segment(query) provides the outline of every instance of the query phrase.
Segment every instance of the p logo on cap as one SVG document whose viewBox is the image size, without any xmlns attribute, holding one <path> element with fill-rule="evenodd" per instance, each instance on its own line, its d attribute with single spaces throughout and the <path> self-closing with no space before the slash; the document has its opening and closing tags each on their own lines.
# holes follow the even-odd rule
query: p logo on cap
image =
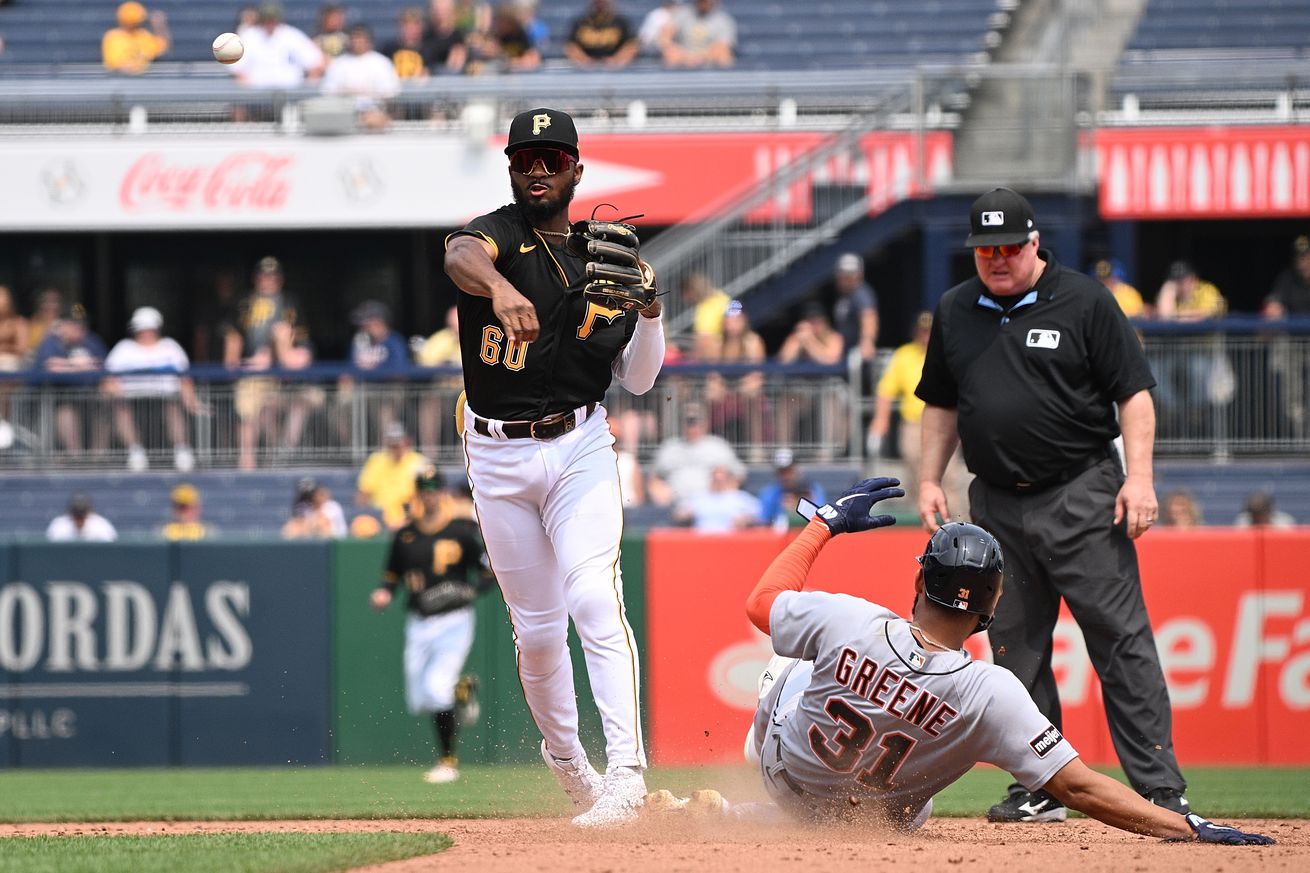
<svg viewBox="0 0 1310 873">
<path fill-rule="evenodd" d="M 533 135 L 539 135 L 545 129 L 550 127 L 551 123 L 551 117 L 547 114 L 539 114 L 533 116 Z"/>
</svg>

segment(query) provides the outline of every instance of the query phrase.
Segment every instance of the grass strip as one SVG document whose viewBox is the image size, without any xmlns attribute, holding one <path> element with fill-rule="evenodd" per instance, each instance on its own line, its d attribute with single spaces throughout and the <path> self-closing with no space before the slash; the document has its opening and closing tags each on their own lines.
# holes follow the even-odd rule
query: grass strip
<svg viewBox="0 0 1310 873">
<path fill-rule="evenodd" d="M 328 873 L 440 852 L 451 845 L 450 837 L 440 834 L 371 833 L 367 834 L 245 833 L 141 836 L 67 836 L 13 837 L 0 839 L 0 873 L 193 873 Z"/>
</svg>

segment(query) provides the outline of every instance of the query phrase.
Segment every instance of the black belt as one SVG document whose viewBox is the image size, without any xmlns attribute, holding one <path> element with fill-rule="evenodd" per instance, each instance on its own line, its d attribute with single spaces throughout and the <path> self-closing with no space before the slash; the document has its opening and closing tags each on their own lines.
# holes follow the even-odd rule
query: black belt
<svg viewBox="0 0 1310 873">
<path fill-rule="evenodd" d="M 1034 494 L 1068 482 L 1080 475 L 1104 460 L 1117 457 L 1113 446 L 1108 446 L 1083 458 L 1056 474 L 1038 482 L 1015 482 L 1006 489 L 1019 494 Z"/>
<path fill-rule="evenodd" d="M 575 409 L 567 412 L 553 415 L 534 421 L 506 421 L 502 423 L 500 430 L 507 439 L 518 439 L 551 440 L 571 431 L 578 425 L 578 419 Z M 474 431 L 484 436 L 495 437 L 487 420 L 474 415 Z M 590 417 L 598 404 L 594 402 L 586 404 L 586 417 Z"/>
</svg>

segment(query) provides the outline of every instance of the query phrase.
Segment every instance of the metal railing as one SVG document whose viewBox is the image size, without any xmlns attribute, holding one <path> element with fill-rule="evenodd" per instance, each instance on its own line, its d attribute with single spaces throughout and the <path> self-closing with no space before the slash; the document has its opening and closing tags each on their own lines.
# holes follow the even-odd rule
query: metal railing
<svg viewBox="0 0 1310 873">
<path fill-rule="evenodd" d="M 452 415 L 463 383 L 458 369 L 419 369 L 384 381 L 342 366 L 321 365 L 307 371 L 239 376 L 217 367 L 194 370 L 197 404 L 188 410 L 177 396 L 124 398 L 105 393 L 98 374 L 60 376 L 0 374 L 0 469 L 119 468 L 129 463 L 127 422 L 134 428 L 151 468 L 171 468 L 180 433 L 202 468 L 358 465 L 378 445 L 387 422 L 401 421 L 420 450 L 437 462 L 459 464 L 463 455 Z M 1209 325 L 1144 324 L 1144 348 L 1156 378 L 1157 456 L 1225 458 L 1240 456 L 1299 457 L 1310 455 L 1310 319 L 1278 326 L 1252 320 L 1233 319 Z M 621 443 L 648 461 L 662 440 L 678 434 L 691 403 L 704 410 L 712 431 L 728 439 L 746 462 L 765 463 L 779 447 L 791 449 L 798 460 L 861 463 L 873 399 L 862 392 L 858 368 L 765 364 L 757 365 L 680 365 L 666 367 L 652 391 L 637 397 L 615 387 L 605 401 L 609 416 L 616 421 Z"/>
<path fill-rule="evenodd" d="M 138 441 L 149 469 L 172 469 L 178 461 L 178 446 L 185 446 L 200 468 L 245 468 L 358 465 L 379 445 L 388 422 L 400 421 L 420 451 L 437 462 L 459 464 L 463 453 L 453 417 L 463 380 L 458 369 L 415 369 L 402 376 L 382 381 L 344 367 L 319 366 L 307 371 L 265 373 L 236 377 L 229 371 L 204 367 L 193 371 L 196 403 L 188 408 L 179 395 L 123 398 L 105 392 L 98 374 L 23 377 L 8 373 L 0 384 L 0 470 L 119 468 L 132 465 L 131 439 Z M 799 459 L 826 460 L 856 457 L 861 449 L 859 384 L 841 367 L 778 365 L 708 367 L 687 365 L 667 368 L 654 389 L 640 397 L 614 387 L 605 405 L 641 458 L 649 459 L 661 441 L 680 432 L 684 416 L 694 403 L 703 410 L 713 431 L 731 440 L 748 462 L 764 462 L 778 447 L 789 446 Z"/>
</svg>

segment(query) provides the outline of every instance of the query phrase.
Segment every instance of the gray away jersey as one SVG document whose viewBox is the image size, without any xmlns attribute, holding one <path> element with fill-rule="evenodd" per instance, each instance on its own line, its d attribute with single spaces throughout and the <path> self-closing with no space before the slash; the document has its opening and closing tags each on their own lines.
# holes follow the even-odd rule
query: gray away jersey
<svg viewBox="0 0 1310 873">
<path fill-rule="evenodd" d="M 778 729 L 780 760 L 794 785 L 819 798 L 864 797 L 892 815 L 912 814 L 981 760 L 1007 770 L 1032 791 L 1038 789 L 1078 754 L 1035 705 L 1017 678 L 1006 669 L 974 660 L 965 652 L 928 652 L 917 643 L 906 621 L 882 606 L 845 594 L 787 591 L 778 596 L 769 615 L 773 647 L 778 654 L 815 662 L 812 678 L 795 711 Z"/>
</svg>

